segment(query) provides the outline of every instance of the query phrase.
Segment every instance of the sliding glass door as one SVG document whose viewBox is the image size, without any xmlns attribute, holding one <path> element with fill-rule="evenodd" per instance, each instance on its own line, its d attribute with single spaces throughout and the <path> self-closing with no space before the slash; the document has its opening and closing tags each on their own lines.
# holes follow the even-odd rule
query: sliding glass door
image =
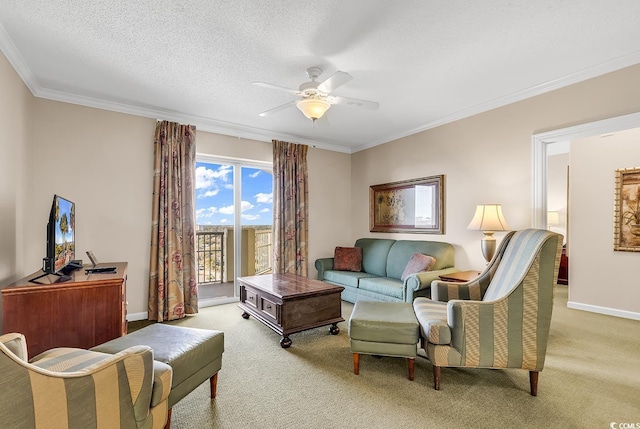
<svg viewBox="0 0 640 429">
<path fill-rule="evenodd" d="M 196 238 L 199 296 L 200 306 L 204 306 L 236 300 L 238 295 L 238 288 L 235 279 L 240 276 L 260 275 L 271 272 L 272 252 L 272 193 L 273 181 L 271 164 L 263 163 L 253 163 L 199 156 L 196 165 Z"/>
</svg>

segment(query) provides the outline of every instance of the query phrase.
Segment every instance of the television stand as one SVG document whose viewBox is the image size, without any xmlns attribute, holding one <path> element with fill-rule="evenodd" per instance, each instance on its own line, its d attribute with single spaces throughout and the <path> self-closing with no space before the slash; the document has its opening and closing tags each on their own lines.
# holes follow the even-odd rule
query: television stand
<svg viewBox="0 0 640 429">
<path fill-rule="evenodd" d="M 2 333 L 17 332 L 24 334 L 27 340 L 30 358 L 46 350 L 56 347 L 73 347 L 87 349 L 121 336 L 127 333 L 126 316 L 126 292 L 127 262 L 115 262 L 111 265 L 117 266 L 117 273 L 94 275 L 86 275 L 83 270 L 73 272 L 70 280 L 59 284 L 39 284 L 29 283 L 29 279 L 41 273 L 34 273 L 9 285 L 0 286 L 2 306 Z"/>
</svg>

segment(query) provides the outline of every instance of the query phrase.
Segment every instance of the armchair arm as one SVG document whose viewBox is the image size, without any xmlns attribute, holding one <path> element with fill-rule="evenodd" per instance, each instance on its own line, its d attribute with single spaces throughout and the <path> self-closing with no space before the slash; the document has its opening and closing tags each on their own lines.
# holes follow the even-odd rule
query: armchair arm
<svg viewBox="0 0 640 429">
<path fill-rule="evenodd" d="M 9 333 L 0 336 L 0 342 L 8 348 L 12 353 L 23 361 L 27 361 L 28 357 L 27 349 L 26 340 L 23 334 L 15 333 Z"/>
<path fill-rule="evenodd" d="M 431 285 L 431 299 L 435 301 L 447 302 L 454 299 L 478 300 L 479 302 L 482 298 L 482 293 L 480 284 L 477 279 L 467 282 L 450 282 L 439 280 L 433 281 Z"/>
<path fill-rule="evenodd" d="M 322 258 L 316 259 L 315 264 L 315 266 L 318 272 L 317 279 L 320 280 L 324 280 L 324 275 L 325 271 L 332 270 L 333 268 L 334 259 L 335 258 L 332 257 L 328 258 Z"/>
<path fill-rule="evenodd" d="M 422 272 L 410 275 L 406 279 L 404 283 L 404 296 L 405 302 L 413 302 L 415 298 L 420 296 L 429 297 L 431 284 L 435 280 L 441 275 L 449 274 L 460 271 L 456 268 L 447 268 L 441 270 Z"/>
</svg>

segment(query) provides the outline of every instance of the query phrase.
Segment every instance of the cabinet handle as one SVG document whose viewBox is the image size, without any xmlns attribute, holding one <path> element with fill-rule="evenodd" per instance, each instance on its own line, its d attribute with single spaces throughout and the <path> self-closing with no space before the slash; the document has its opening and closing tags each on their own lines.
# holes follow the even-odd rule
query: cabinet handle
<svg viewBox="0 0 640 429">
<path fill-rule="evenodd" d="M 269 310 L 272 308 L 271 305 L 267 305 L 266 308 Z"/>
</svg>

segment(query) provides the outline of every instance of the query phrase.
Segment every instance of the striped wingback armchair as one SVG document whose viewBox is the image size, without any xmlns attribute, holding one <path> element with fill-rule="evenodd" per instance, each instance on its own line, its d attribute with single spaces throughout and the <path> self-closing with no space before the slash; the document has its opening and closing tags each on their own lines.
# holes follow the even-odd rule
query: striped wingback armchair
<svg viewBox="0 0 640 429">
<path fill-rule="evenodd" d="M 0 427 L 16 429 L 91 428 L 163 428 L 167 418 L 167 402 L 172 380 L 172 369 L 168 365 L 153 361 L 153 351 L 147 346 L 134 346 L 114 355 L 73 348 L 59 348 L 46 351 L 27 362 L 27 348 L 24 336 L 16 333 L 0 335 Z"/>
<path fill-rule="evenodd" d="M 544 365 L 552 311 L 554 286 L 556 282 L 562 246 L 562 236 L 545 230 L 529 229 L 516 232 L 510 236 L 496 269 L 481 300 L 465 299 L 450 299 L 447 303 L 420 297 L 414 301 L 414 309 L 421 327 L 421 344 L 433 366 L 434 388 L 439 391 L 440 385 L 441 367 L 512 368 L 520 368 L 530 371 L 530 395 L 537 396 L 538 376 Z M 457 293 L 449 290 L 446 296 L 455 295 L 463 297 L 464 293 Z"/>
</svg>

